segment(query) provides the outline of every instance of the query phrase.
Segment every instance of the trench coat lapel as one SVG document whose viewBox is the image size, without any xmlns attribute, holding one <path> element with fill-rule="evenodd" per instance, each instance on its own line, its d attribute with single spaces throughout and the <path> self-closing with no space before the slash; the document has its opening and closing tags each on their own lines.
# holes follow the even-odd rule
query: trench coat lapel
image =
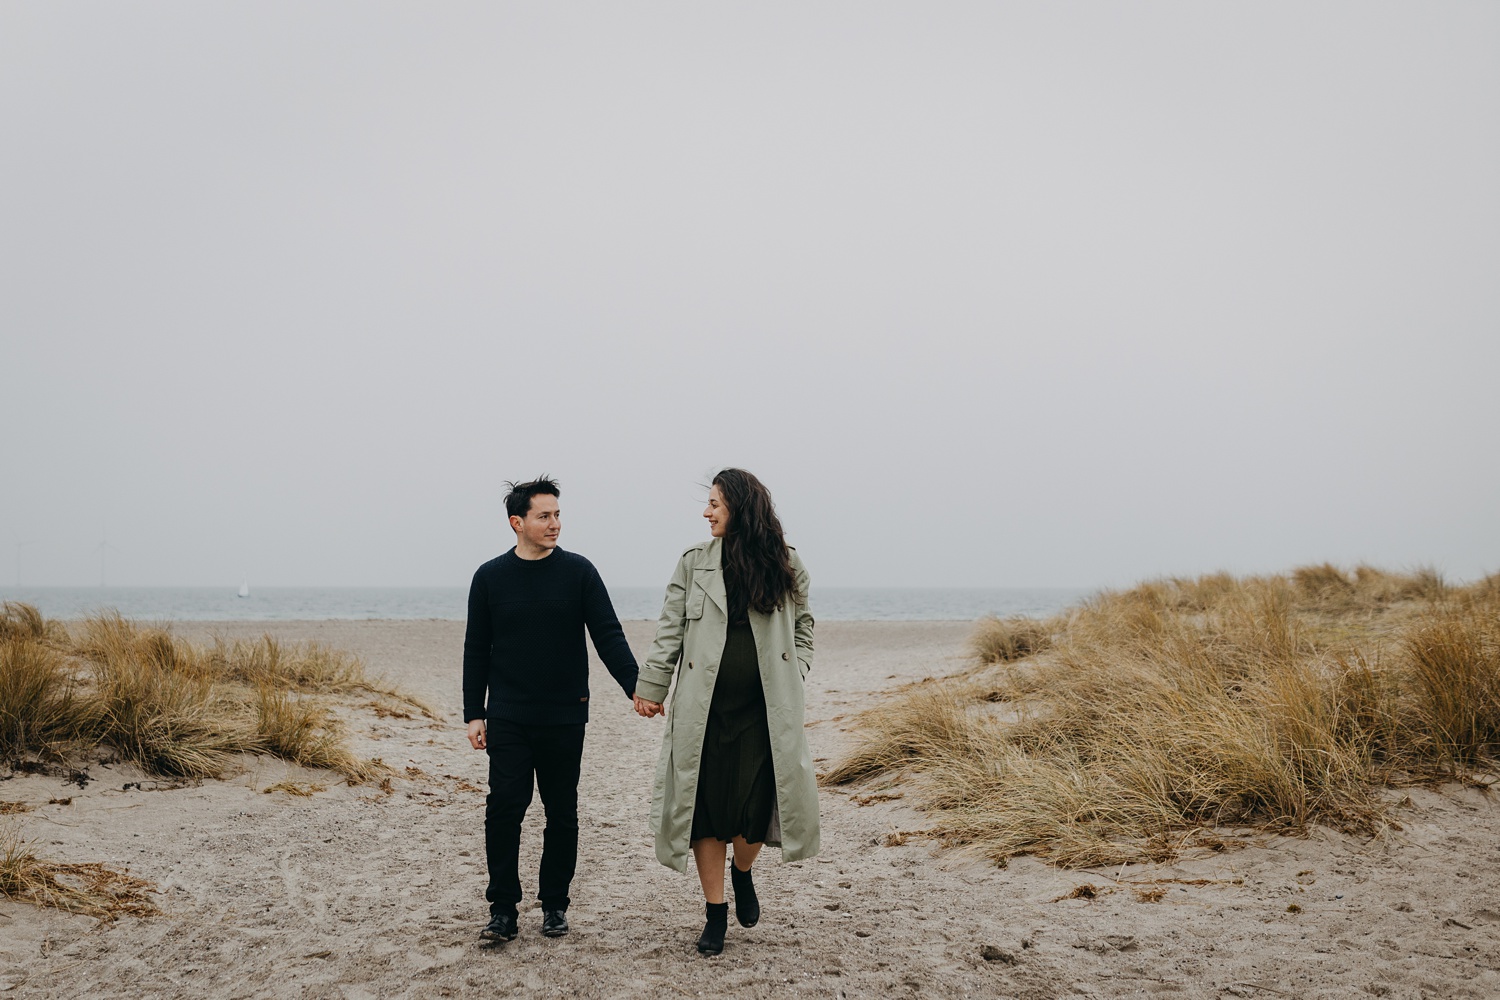
<svg viewBox="0 0 1500 1000">
<path fill-rule="evenodd" d="M 701 585 L 708 596 L 727 617 L 728 611 L 727 594 L 721 569 L 721 558 L 722 544 L 719 539 L 715 539 L 704 551 L 701 563 L 695 569 L 695 581 Z"/>
</svg>

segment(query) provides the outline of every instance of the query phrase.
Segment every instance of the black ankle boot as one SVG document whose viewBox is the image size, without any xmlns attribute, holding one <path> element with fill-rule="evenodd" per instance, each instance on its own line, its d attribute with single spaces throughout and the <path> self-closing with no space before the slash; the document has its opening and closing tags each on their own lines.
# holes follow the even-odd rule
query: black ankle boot
<svg viewBox="0 0 1500 1000">
<path fill-rule="evenodd" d="M 754 886 L 751 871 L 741 871 L 731 862 L 730 868 L 737 921 L 743 927 L 750 928 L 757 924 L 760 914 L 760 907 Z"/>
<path fill-rule="evenodd" d="M 703 932 L 697 942 L 697 950 L 703 955 L 717 955 L 722 952 L 727 928 L 728 903 L 706 903 L 706 922 Z"/>
</svg>

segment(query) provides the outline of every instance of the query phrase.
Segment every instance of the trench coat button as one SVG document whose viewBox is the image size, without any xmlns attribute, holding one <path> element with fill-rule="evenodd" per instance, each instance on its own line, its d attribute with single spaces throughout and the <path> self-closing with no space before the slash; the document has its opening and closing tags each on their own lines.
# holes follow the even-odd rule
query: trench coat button
<svg viewBox="0 0 1500 1000">
<path fill-rule="evenodd" d="M 784 661 L 789 659 L 789 653 L 784 651 L 781 655 L 781 657 Z"/>
<path fill-rule="evenodd" d="M 689 661 L 688 665 L 688 669 L 692 669 L 693 667 L 693 663 Z"/>
</svg>

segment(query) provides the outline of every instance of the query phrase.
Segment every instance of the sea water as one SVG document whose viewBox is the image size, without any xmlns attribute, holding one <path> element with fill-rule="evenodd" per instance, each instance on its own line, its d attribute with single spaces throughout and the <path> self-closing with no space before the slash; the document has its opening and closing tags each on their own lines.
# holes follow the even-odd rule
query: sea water
<svg viewBox="0 0 1500 1000">
<path fill-rule="evenodd" d="M 114 610 L 128 618 L 151 621 L 273 621 L 351 619 L 466 619 L 467 588 L 297 587 L 254 587 L 247 598 L 238 597 L 234 586 L 217 588 L 97 587 L 0 588 L 0 600 L 30 603 L 47 617 L 74 619 L 102 610 Z M 814 587 L 810 603 L 818 620 L 972 620 L 985 615 L 1045 617 L 1085 599 L 1092 591 L 1073 588 L 862 588 Z M 664 596 L 662 587 L 614 587 L 609 592 L 620 620 L 656 619 Z"/>
</svg>

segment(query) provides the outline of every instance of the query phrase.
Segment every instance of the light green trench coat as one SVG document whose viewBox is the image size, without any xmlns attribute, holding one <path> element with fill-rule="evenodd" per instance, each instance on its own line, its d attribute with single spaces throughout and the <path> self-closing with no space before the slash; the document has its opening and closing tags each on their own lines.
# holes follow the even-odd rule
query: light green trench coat
<svg viewBox="0 0 1500 1000">
<path fill-rule="evenodd" d="M 677 680 L 666 719 L 666 730 L 656 773 L 651 816 L 657 859 L 677 871 L 686 871 L 703 741 L 717 672 L 727 636 L 728 604 L 721 568 L 721 539 L 715 538 L 685 551 L 669 583 L 654 642 L 639 674 L 635 693 L 648 700 L 664 703 L 675 672 Z M 784 862 L 817 855 L 820 844 L 817 785 L 804 727 L 804 680 L 812 666 L 814 621 L 807 604 L 808 573 L 794 550 L 789 551 L 797 582 L 796 598 L 772 614 L 749 611 L 765 697 L 776 788 L 776 807 L 765 843 L 781 848 Z"/>
</svg>

